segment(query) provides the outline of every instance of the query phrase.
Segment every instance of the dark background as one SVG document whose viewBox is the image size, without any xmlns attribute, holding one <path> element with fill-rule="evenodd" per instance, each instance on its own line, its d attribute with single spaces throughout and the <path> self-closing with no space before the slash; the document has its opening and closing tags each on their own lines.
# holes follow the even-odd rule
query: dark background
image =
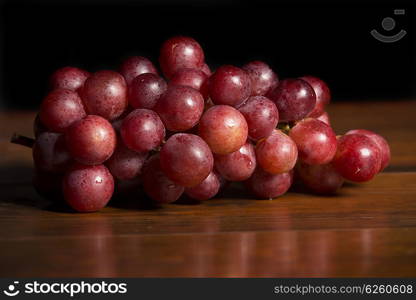
<svg viewBox="0 0 416 300">
<path fill-rule="evenodd" d="M 68 65 L 77 66 L 92 71 L 107 68 L 116 69 L 123 58 L 129 55 L 145 55 L 157 63 L 158 49 L 165 38 L 179 34 L 192 36 L 203 46 L 208 64 L 213 67 L 226 63 L 240 65 L 254 59 L 264 60 L 274 68 L 281 78 L 311 74 L 323 78 L 332 87 L 333 101 L 342 100 L 360 101 L 365 99 L 392 100 L 416 97 L 415 11 L 411 1 L 347 1 L 335 3 L 320 1 L 270 1 L 261 0 L 245 2 L 237 1 L 200 1 L 182 0 L 171 2 L 158 0 L 134 1 L 43 1 L 0 1 L 0 108 L 37 108 L 46 91 L 48 76 L 57 68 Z M 380 43 L 369 34 L 373 28 L 386 35 L 392 35 L 404 28 L 408 34 L 401 41 L 390 44 Z M 381 25 L 382 18 L 390 16 L 396 20 L 396 27 L 390 32 L 386 32 Z M 405 16 L 394 16 L 393 9 L 406 9 Z"/>
</svg>

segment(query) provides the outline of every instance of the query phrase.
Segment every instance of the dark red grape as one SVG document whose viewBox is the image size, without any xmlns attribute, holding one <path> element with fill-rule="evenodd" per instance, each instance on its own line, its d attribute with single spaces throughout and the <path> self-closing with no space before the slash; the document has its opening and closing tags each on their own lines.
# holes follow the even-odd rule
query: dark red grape
<svg viewBox="0 0 416 300">
<path fill-rule="evenodd" d="M 227 154 L 236 151 L 245 144 L 248 134 L 248 128 L 247 123 L 243 115 L 233 107 L 225 105 L 217 105 L 208 109 L 202 116 L 199 125 L 199 134 L 211 148 L 212 152 L 219 154 Z"/>
<path fill-rule="evenodd" d="M 301 162 L 296 165 L 296 178 L 300 178 L 301 182 L 310 190 L 316 193 L 321 194 L 332 194 L 336 192 L 343 185 L 344 179 L 335 169 L 331 163 L 322 165 L 309 165 Z"/>
<path fill-rule="evenodd" d="M 43 124 L 50 130 L 56 132 L 64 132 L 70 125 L 86 116 L 86 113 L 81 99 L 76 92 L 64 89 L 57 89 L 52 91 L 43 99 L 40 110 L 39 116 L 42 124 Z"/>
<path fill-rule="evenodd" d="M 252 96 L 242 105 L 237 109 L 242 113 L 246 120 L 248 125 L 248 134 L 251 139 L 256 140 L 269 136 L 276 127 L 278 123 L 279 118 L 279 114 L 275 104 L 267 98 L 262 96 Z"/>
<path fill-rule="evenodd" d="M 144 190 L 155 202 L 163 204 L 164 203 L 170 203 L 178 200 L 184 191 L 184 187 L 180 186 L 176 184 L 168 178 L 162 170 L 160 163 L 160 158 L 159 154 L 152 156 L 146 163 L 143 169 L 142 176 L 141 175 Z"/>
<path fill-rule="evenodd" d="M 209 95 L 214 104 L 221 105 L 228 105 L 236 107 L 243 103 L 251 94 L 251 82 L 250 78 L 247 73 L 243 70 L 237 67 L 229 65 L 223 65 L 216 70 L 211 76 L 209 80 Z"/>
<path fill-rule="evenodd" d="M 123 113 L 127 106 L 127 87 L 123 76 L 116 72 L 107 70 L 99 71 L 93 74 L 86 80 L 83 88 L 81 94 L 83 100 L 88 114 L 98 115 L 110 120 L 116 119 L 118 117 Z"/>
<path fill-rule="evenodd" d="M 271 89 L 275 88 L 278 84 L 278 77 L 269 66 L 265 63 L 261 61 L 253 61 L 248 63 L 242 67 L 248 74 L 251 80 L 251 95 L 254 96 L 260 95 L 261 96 L 266 95 Z"/>
<path fill-rule="evenodd" d="M 297 123 L 291 130 L 289 134 L 292 139 L 296 144 L 299 154 L 299 159 L 308 164 L 312 165 L 327 164 L 332 160 L 336 152 L 337 146 L 337 141 L 335 133 L 330 126 L 316 119 L 308 118 Z"/>
<path fill-rule="evenodd" d="M 33 146 L 33 157 L 34 163 L 37 169 L 46 172 L 51 172 L 55 173 L 64 172 L 70 164 L 71 158 L 66 146 L 65 140 L 63 135 L 57 133 L 47 132 L 43 132 L 37 137 Z"/>
<path fill-rule="evenodd" d="M 120 67 L 120 72 L 125 79 L 127 85 L 130 85 L 134 78 L 142 74 L 149 73 L 158 75 L 158 72 L 156 68 L 150 60 L 144 57 L 138 56 L 134 56 L 128 58 L 124 60 Z"/>
<path fill-rule="evenodd" d="M 69 127 L 65 135 L 68 149 L 72 157 L 79 162 L 86 165 L 95 165 L 100 164 L 107 160 L 112 155 L 116 145 L 116 134 L 111 124 L 105 119 L 99 116 L 93 115 L 89 115 L 83 119 L 76 122 Z"/>
<path fill-rule="evenodd" d="M 301 120 L 309 114 L 313 109 L 315 107 L 316 99 L 315 93 L 313 89 L 306 81 L 299 79 L 287 79 L 280 81 L 279 85 L 268 94 L 268 96 L 276 105 L 279 112 L 279 117 L 281 122 L 285 122 Z"/>
<path fill-rule="evenodd" d="M 381 163 L 381 154 L 378 145 L 370 138 L 361 134 L 350 134 L 342 136 L 338 140 L 338 147 L 337 152 L 333 160 L 333 164 L 335 168 L 345 179 L 356 182 L 362 182 L 370 180 L 377 174 L 380 169 Z"/>
<path fill-rule="evenodd" d="M 390 148 L 388 142 L 380 135 L 373 132 L 369 130 L 361 129 L 357 129 L 355 130 L 351 130 L 346 133 L 346 135 L 353 134 L 361 134 L 366 136 L 373 140 L 378 146 L 380 151 L 381 157 L 381 166 L 379 172 L 383 171 L 388 164 L 389 164 L 391 157 Z"/>
<path fill-rule="evenodd" d="M 187 86 L 191 87 L 199 91 L 200 91 L 201 87 L 207 78 L 208 77 L 202 70 L 198 69 L 185 68 L 179 70 L 174 74 L 169 83 L 169 84 Z"/>
<path fill-rule="evenodd" d="M 288 172 L 279 174 L 271 174 L 267 172 L 260 168 L 256 168 L 256 169 L 252 176 L 245 182 L 245 186 L 257 197 L 264 199 L 272 199 L 282 195 L 287 192 L 292 184 L 293 180 L 293 171 Z"/>
<path fill-rule="evenodd" d="M 214 197 L 218 192 L 220 188 L 220 180 L 218 176 L 215 172 L 216 171 L 212 171 L 201 183 L 193 187 L 189 187 L 185 189 L 185 192 L 190 198 L 195 199 L 200 201 L 207 200 Z"/>
<path fill-rule="evenodd" d="M 329 126 L 331 126 L 331 125 L 328 113 L 324 111 L 322 114 L 315 118 L 323 122 Z"/>
<path fill-rule="evenodd" d="M 162 142 L 165 136 L 165 128 L 159 116 L 153 111 L 146 109 L 136 109 L 126 116 L 122 123 L 121 130 L 121 136 L 125 145 L 131 150 L 139 152 L 148 152 L 158 147 Z"/>
<path fill-rule="evenodd" d="M 229 154 L 223 155 L 219 155 L 217 154 L 214 156 L 215 160 L 215 168 L 221 175 L 224 179 L 231 181 L 242 181 L 247 179 L 251 176 L 254 171 L 256 167 L 256 159 L 254 147 L 251 143 L 247 142 L 238 150 Z"/>
<path fill-rule="evenodd" d="M 165 80 L 161 77 L 157 75 L 149 73 L 145 73 L 140 75 L 133 79 L 128 89 L 128 97 L 130 105 L 134 108 L 140 108 L 153 109 L 160 97 L 167 89 L 167 84 Z"/>
<path fill-rule="evenodd" d="M 164 42 L 162 46 L 160 51 L 160 55 L 159 59 L 160 65 L 164 74 L 167 78 L 171 78 L 177 71 L 183 68 L 192 68 L 201 69 L 204 64 L 204 53 L 201 47 L 198 42 L 193 39 L 189 37 L 180 36 L 176 36 L 169 39 Z"/>
<path fill-rule="evenodd" d="M 266 171 L 272 174 L 286 173 L 287 172 L 294 168 L 298 155 L 298 151 L 295 142 L 288 136 L 279 130 L 274 130 L 272 134 L 266 138 L 262 140 L 260 140 L 256 146 L 256 156 L 258 165 Z"/>
<path fill-rule="evenodd" d="M 214 159 L 210 149 L 203 139 L 196 135 L 183 133 L 179 133 L 170 137 L 163 146 L 160 155 L 160 160 L 161 166 L 165 174 L 173 181 L 179 185 L 186 187 L 190 187 L 200 184 L 209 174 L 213 168 Z"/>
<path fill-rule="evenodd" d="M 76 91 L 83 87 L 85 81 L 90 75 L 90 73 L 84 70 L 75 67 L 71 67 L 67 66 L 69 67 L 64 67 L 57 70 L 53 73 L 50 79 L 51 89 L 66 89 Z"/>
<path fill-rule="evenodd" d="M 155 110 L 162 120 L 167 129 L 171 131 L 185 131 L 195 126 L 198 122 L 204 110 L 204 100 L 201 94 L 196 90 L 188 86 L 170 85 L 165 93 L 161 97 L 155 107 Z"/>
<path fill-rule="evenodd" d="M 123 180 L 129 180 L 138 177 L 141 173 L 143 165 L 148 155 L 147 153 L 141 153 L 133 151 L 124 146 L 124 144 L 119 140 L 117 144 L 116 148 L 112 156 L 108 160 L 105 164 L 113 176 L 118 179 Z"/>
<path fill-rule="evenodd" d="M 205 62 L 203 66 L 201 69 L 207 76 L 207 77 L 211 76 L 212 73 L 210 68 Z"/>
<path fill-rule="evenodd" d="M 72 208 L 79 212 L 93 212 L 104 208 L 112 196 L 114 191 L 114 181 L 112 175 L 104 165 L 87 166 L 83 165 L 75 165 L 66 173 L 63 182 L 63 191 L 65 199 Z"/>
<path fill-rule="evenodd" d="M 314 109 L 310 112 L 308 116 L 316 118 L 324 113 L 325 107 L 330 102 L 331 96 L 330 91 L 326 83 L 320 79 L 316 77 L 312 76 L 304 76 L 299 78 L 306 81 L 306 82 L 310 84 L 314 91 L 316 96 L 316 103 Z"/>
</svg>

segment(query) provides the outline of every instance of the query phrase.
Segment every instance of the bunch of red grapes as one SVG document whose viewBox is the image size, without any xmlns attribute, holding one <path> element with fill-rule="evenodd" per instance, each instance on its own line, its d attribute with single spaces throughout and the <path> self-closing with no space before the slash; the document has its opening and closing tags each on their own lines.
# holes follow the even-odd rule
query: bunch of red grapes
<svg viewBox="0 0 416 300">
<path fill-rule="evenodd" d="M 371 179 L 388 165 L 390 158 L 389 145 L 383 137 L 371 131 L 360 129 L 350 131 L 341 137 L 335 135 L 324 107 L 330 102 L 330 90 L 324 81 L 312 76 L 280 80 L 277 75 L 265 62 L 253 61 L 241 67 L 222 65 L 212 73 L 205 61 L 204 53 L 198 42 L 189 37 L 178 36 L 165 41 L 161 47 L 159 61 L 164 78 L 151 61 L 143 57 L 131 57 L 123 62 L 118 72 L 107 70 L 91 73 L 74 67 L 66 67 L 58 70 L 51 76 L 51 92 L 44 98 L 34 125 L 36 140 L 14 136 L 14 142 L 33 146 L 33 158 L 36 170 L 35 187 L 43 194 L 58 190 L 73 209 L 80 212 L 98 211 L 106 205 L 123 182 L 136 182 L 153 201 L 160 204 L 174 202 L 184 194 L 193 199 L 204 200 L 212 198 L 229 182 L 242 182 L 255 197 L 270 199 L 286 193 L 295 180 L 313 192 L 326 194 L 336 192 L 346 179 L 353 182 L 364 182 Z"/>
</svg>

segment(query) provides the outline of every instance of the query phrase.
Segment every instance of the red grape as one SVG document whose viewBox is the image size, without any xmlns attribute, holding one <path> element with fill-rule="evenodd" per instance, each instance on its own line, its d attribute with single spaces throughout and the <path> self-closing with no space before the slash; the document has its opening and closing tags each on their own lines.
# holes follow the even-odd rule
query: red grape
<svg viewBox="0 0 416 300">
<path fill-rule="evenodd" d="M 57 132 L 64 132 L 70 125 L 86 116 L 86 113 L 81 99 L 76 92 L 65 89 L 57 89 L 52 91 L 46 96 L 42 102 L 39 115 L 42 124 L 52 131 Z"/>
<path fill-rule="evenodd" d="M 165 128 L 159 116 L 153 111 L 146 109 L 137 109 L 129 113 L 123 121 L 121 128 L 121 136 L 125 145 L 133 151 L 142 152 L 147 152 L 156 148 L 161 144 L 165 136 Z"/>
<path fill-rule="evenodd" d="M 212 170 L 214 161 L 213 156 L 207 144 L 199 136 L 185 133 L 179 133 L 170 137 L 163 146 L 160 155 L 160 160 L 161 166 L 165 174 L 173 181 L 179 185 L 189 187 L 199 184 L 207 177 Z"/>
<path fill-rule="evenodd" d="M 107 70 L 99 71 L 93 74 L 86 80 L 83 88 L 81 94 L 83 100 L 88 114 L 92 114 L 101 116 L 109 120 L 115 119 L 123 113 L 127 106 L 127 90 L 126 83 L 122 75 L 116 72 Z"/>
<path fill-rule="evenodd" d="M 229 65 L 224 65 L 219 67 L 210 78 L 208 87 L 209 91 L 209 95 L 212 100 L 214 104 L 219 104 L 228 105 L 236 107 L 243 103 L 251 94 L 251 82 L 250 78 L 247 73 L 243 70 L 237 67 Z"/>
<path fill-rule="evenodd" d="M 256 147 L 256 156 L 258 165 L 266 171 L 272 174 L 276 174 L 283 173 L 290 171 L 294 167 L 297 160 L 298 155 L 298 151 L 295 142 L 288 136 L 279 130 L 274 130 L 272 134 L 268 137 L 264 139 L 259 141 Z"/>
<path fill-rule="evenodd" d="M 253 61 L 248 63 L 242 67 L 248 74 L 251 80 L 251 95 L 254 96 L 260 95 L 261 96 L 266 95 L 271 89 L 275 88 L 278 84 L 278 77 L 269 66 L 265 63 L 261 61 Z"/>
<path fill-rule="evenodd" d="M 169 83 L 175 85 L 189 86 L 199 91 L 201 90 L 201 87 L 207 78 L 208 77 L 203 71 L 198 69 L 185 68 L 179 70 L 174 74 Z"/>
<path fill-rule="evenodd" d="M 106 165 L 109 170 L 114 177 L 121 180 L 129 180 L 135 178 L 140 175 L 144 163 L 148 155 L 147 153 L 141 153 L 133 151 L 127 148 L 122 142 L 123 141 L 118 141 L 116 148 L 113 154 L 106 163 Z"/>
<path fill-rule="evenodd" d="M 71 67 L 67 66 L 69 67 L 64 67 L 59 69 L 53 73 L 50 79 L 50 84 L 52 89 L 66 89 L 76 91 L 83 87 L 85 81 L 90 75 L 90 73 L 84 70 L 75 67 Z"/>
<path fill-rule="evenodd" d="M 293 180 L 293 171 L 288 172 L 279 174 L 271 174 L 265 171 L 258 167 L 254 172 L 252 176 L 245 182 L 246 187 L 257 197 L 264 199 L 272 199 L 284 194 L 289 189 L 292 184 Z"/>
<path fill-rule="evenodd" d="M 234 152 L 228 154 L 222 155 L 215 155 L 215 166 L 216 170 L 220 173 L 223 178 L 230 181 L 242 181 L 247 179 L 251 176 L 254 171 L 256 167 L 256 159 L 254 147 L 251 143 L 247 142 L 238 150 Z"/>
<path fill-rule="evenodd" d="M 167 129 L 171 131 L 185 131 L 195 126 L 198 122 L 204 110 L 204 100 L 201 94 L 196 90 L 188 86 L 170 85 L 165 93 L 161 97 L 156 105 L 155 110 L 159 115 Z"/>
<path fill-rule="evenodd" d="M 381 154 L 378 145 L 370 138 L 364 135 L 358 134 L 350 134 L 342 136 L 338 140 L 338 149 L 333 161 L 333 164 L 335 168 L 345 179 L 356 182 L 362 182 L 370 180 L 377 174 L 380 169 L 381 163 Z"/>
<path fill-rule="evenodd" d="M 167 177 L 161 168 L 160 161 L 160 157 L 158 154 L 152 156 L 146 163 L 143 169 L 142 176 L 143 186 L 144 190 L 155 202 L 160 203 L 170 203 L 178 200 L 184 191 L 184 187 L 180 186 L 176 184 Z"/>
<path fill-rule="evenodd" d="M 128 88 L 128 97 L 130 105 L 134 108 L 142 108 L 153 109 L 160 97 L 167 89 L 167 84 L 165 80 L 161 77 L 155 74 L 146 73 L 140 75 L 133 79 L 131 83 Z"/>
<path fill-rule="evenodd" d="M 207 77 L 211 76 L 212 73 L 210 68 L 205 62 L 203 66 L 201 69 L 207 76 Z"/>
<path fill-rule="evenodd" d="M 389 164 L 391 156 L 389 144 L 387 142 L 382 136 L 375 133 L 369 130 L 361 129 L 357 129 L 355 130 L 351 130 L 346 133 L 346 135 L 353 134 L 361 134 L 366 136 L 373 140 L 378 146 L 380 151 L 381 157 L 381 166 L 379 172 L 383 171 L 388 164 Z"/>
<path fill-rule="evenodd" d="M 279 85 L 268 94 L 268 96 L 276 105 L 279 112 L 279 117 L 281 122 L 285 122 L 301 120 L 309 114 L 315 106 L 316 98 L 314 90 L 306 81 L 299 79 L 287 79 L 280 81 Z"/>
<path fill-rule="evenodd" d="M 299 159 L 308 164 L 312 165 L 327 164 L 332 160 L 336 152 L 337 146 L 337 140 L 334 131 L 325 123 L 313 118 L 307 118 L 297 123 L 291 130 L 289 134 L 290 136 L 296 144 L 299 152 Z"/>
<path fill-rule="evenodd" d="M 248 125 L 248 134 L 251 139 L 256 140 L 269 136 L 276 127 L 278 123 L 279 118 L 279 114 L 275 104 L 267 98 L 262 96 L 252 96 L 242 105 L 237 109 L 242 113 L 246 120 Z"/>
<path fill-rule="evenodd" d="M 313 117 L 317 117 L 323 114 L 326 105 L 329 104 L 331 97 L 330 91 L 326 83 L 320 79 L 316 77 L 312 76 L 304 76 L 299 78 L 303 80 L 310 84 L 314 91 L 316 96 L 316 103 L 314 109 L 310 112 L 308 116 Z"/>
<path fill-rule="evenodd" d="M 316 118 L 316 119 L 321 121 L 328 125 L 328 126 L 332 126 L 331 125 L 328 113 L 324 111 L 322 114 L 317 117 Z"/>
<path fill-rule="evenodd" d="M 65 135 L 68 149 L 72 157 L 79 162 L 86 165 L 95 165 L 100 164 L 107 160 L 112 155 L 116 145 L 116 134 L 111 124 L 105 119 L 99 116 L 93 115 L 89 115 L 83 119 L 76 122 L 69 127 Z"/>
<path fill-rule="evenodd" d="M 301 162 L 296 165 L 296 175 L 308 189 L 316 193 L 321 194 L 332 194 L 336 192 L 343 185 L 344 179 L 335 169 L 331 163 L 327 164 L 319 165 L 309 165 Z"/>
<path fill-rule="evenodd" d="M 190 198 L 202 201 L 207 200 L 214 197 L 218 192 L 220 188 L 220 181 L 219 176 L 214 172 L 216 171 L 212 171 L 201 183 L 193 187 L 189 187 L 185 189 L 185 192 Z"/>
<path fill-rule="evenodd" d="M 114 181 L 112 176 L 108 170 L 104 165 L 87 166 L 81 165 L 74 165 L 66 174 L 63 180 L 63 191 L 65 199 L 72 208 L 79 212 L 93 212 L 102 209 L 108 202 L 112 196 L 114 191 Z"/>
<path fill-rule="evenodd" d="M 71 158 L 66 146 L 64 136 L 60 134 L 56 133 L 48 132 L 43 132 L 37 137 L 33 146 L 33 158 L 36 168 L 42 171 L 47 172 L 64 172 L 68 166 L 71 160 Z"/>
<path fill-rule="evenodd" d="M 211 148 L 212 152 L 219 154 L 227 154 L 236 151 L 245 144 L 248 134 L 248 128 L 247 123 L 243 115 L 233 107 L 225 105 L 217 105 L 208 109 L 202 116 L 199 125 L 199 134 Z"/>
<path fill-rule="evenodd" d="M 201 69 L 204 64 L 204 53 L 201 47 L 198 42 L 193 39 L 189 37 L 180 36 L 176 36 L 169 39 L 164 42 L 161 48 L 160 53 L 159 61 L 164 75 L 168 78 L 172 77 L 177 71 L 183 68 L 192 68 Z"/>
<path fill-rule="evenodd" d="M 130 85 L 134 78 L 142 74 L 149 73 L 158 75 L 158 72 L 156 68 L 150 60 L 144 57 L 138 56 L 134 56 L 128 58 L 124 60 L 120 67 L 120 72 L 125 79 L 127 85 Z"/>
</svg>

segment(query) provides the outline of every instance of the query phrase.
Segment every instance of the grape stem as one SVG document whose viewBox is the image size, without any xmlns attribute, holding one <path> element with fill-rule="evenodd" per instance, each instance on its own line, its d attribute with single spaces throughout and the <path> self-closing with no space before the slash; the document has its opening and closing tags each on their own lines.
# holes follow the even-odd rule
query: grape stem
<svg viewBox="0 0 416 300">
<path fill-rule="evenodd" d="M 32 148 L 35 142 L 35 139 L 20 135 L 16 133 L 15 132 L 11 138 L 10 142 L 16 144 L 24 146 L 31 148 Z"/>
</svg>

